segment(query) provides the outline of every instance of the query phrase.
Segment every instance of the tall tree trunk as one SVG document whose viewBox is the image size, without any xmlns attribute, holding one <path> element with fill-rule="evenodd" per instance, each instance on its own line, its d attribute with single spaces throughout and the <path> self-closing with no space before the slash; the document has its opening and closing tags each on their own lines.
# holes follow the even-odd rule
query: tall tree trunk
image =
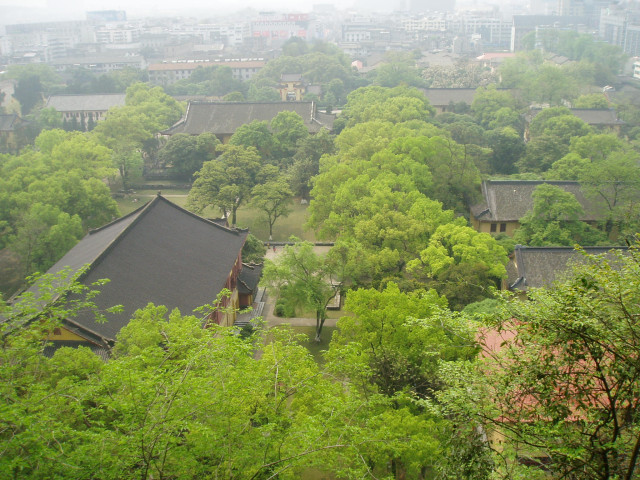
<svg viewBox="0 0 640 480">
<path fill-rule="evenodd" d="M 316 335 L 314 340 L 319 343 L 321 340 L 321 334 L 325 319 L 325 317 L 320 310 L 316 310 Z"/>
<path fill-rule="evenodd" d="M 236 224 L 236 212 L 238 207 L 235 204 L 232 208 L 232 222 L 231 226 L 233 226 L 233 228 Z"/>
</svg>

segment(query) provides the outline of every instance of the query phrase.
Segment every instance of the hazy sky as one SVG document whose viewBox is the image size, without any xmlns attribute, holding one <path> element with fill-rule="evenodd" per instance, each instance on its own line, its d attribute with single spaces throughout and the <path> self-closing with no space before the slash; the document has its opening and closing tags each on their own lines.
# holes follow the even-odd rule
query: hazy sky
<svg viewBox="0 0 640 480">
<path fill-rule="evenodd" d="M 207 11 L 214 12 L 218 11 L 227 13 L 249 7 L 259 10 L 309 11 L 314 3 L 336 3 L 334 0 L 195 0 L 45 0 L 0 0 L 0 7 L 15 6 L 22 10 L 26 8 L 33 9 L 33 14 L 40 14 L 45 8 L 53 13 L 72 12 L 78 15 L 91 10 L 107 10 L 112 9 L 125 10 L 128 14 L 157 13 L 189 14 L 189 11 Z M 346 8 L 353 4 L 353 0 L 346 0 L 339 3 L 339 8 Z"/>
</svg>

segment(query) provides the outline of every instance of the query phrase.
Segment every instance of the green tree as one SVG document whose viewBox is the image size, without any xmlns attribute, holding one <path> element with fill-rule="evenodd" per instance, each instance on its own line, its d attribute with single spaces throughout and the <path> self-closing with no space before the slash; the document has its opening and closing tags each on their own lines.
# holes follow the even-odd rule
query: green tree
<svg viewBox="0 0 640 480">
<path fill-rule="evenodd" d="M 269 239 L 272 240 L 273 227 L 278 218 L 285 217 L 289 215 L 292 211 L 291 207 L 293 196 L 288 180 L 284 178 L 270 181 L 257 185 L 252 189 L 252 197 L 251 204 L 259 210 L 263 215 L 269 227 Z"/>
<path fill-rule="evenodd" d="M 243 102 L 245 101 L 245 97 L 242 92 L 236 91 L 224 95 L 226 96 L 223 97 L 223 101 L 230 102 Z"/>
<path fill-rule="evenodd" d="M 579 155 L 583 158 L 595 162 L 606 159 L 612 153 L 616 152 L 627 153 L 631 153 L 632 149 L 631 145 L 612 133 L 605 133 L 603 134 L 593 133 L 588 134 L 571 138 L 570 151 Z"/>
<path fill-rule="evenodd" d="M 506 275 L 507 253 L 490 234 L 480 233 L 460 222 L 440 225 L 430 238 L 427 247 L 420 252 L 419 258 L 409 263 L 408 270 L 420 278 L 427 279 L 427 283 L 448 299 L 452 308 L 460 310 L 468 304 L 492 296 L 492 288 L 499 287 L 499 283 Z"/>
<path fill-rule="evenodd" d="M 254 102 L 268 102 L 279 101 L 281 100 L 279 92 L 274 88 L 270 86 L 256 86 L 255 84 L 251 84 L 248 89 L 247 96 L 247 101 Z"/>
<path fill-rule="evenodd" d="M 217 148 L 220 143 L 218 139 L 212 133 L 204 133 L 197 136 L 192 136 L 188 134 L 177 134 L 170 137 L 166 144 L 158 153 L 159 160 L 166 165 L 170 165 L 171 170 L 179 174 L 190 178 L 195 172 L 201 169 L 204 162 L 215 158 Z"/>
<path fill-rule="evenodd" d="M 303 140 L 309 136 L 308 130 L 304 123 L 303 119 L 296 112 L 286 111 L 281 111 L 271 121 L 269 126 L 279 151 L 279 156 L 285 157 L 290 159 L 294 154 L 296 150 L 297 142 Z M 279 163 L 284 164 L 283 159 Z"/>
<path fill-rule="evenodd" d="M 571 246 L 577 243 L 585 245 L 595 245 L 604 240 L 605 236 L 579 219 L 584 215 L 584 210 L 574 195 L 554 185 L 543 184 L 536 187 L 532 195 L 534 203 L 532 210 L 525 215 L 520 221 L 520 226 L 514 235 L 514 240 L 518 243 L 534 246 L 553 245 L 560 245 Z"/>
<path fill-rule="evenodd" d="M 604 109 L 609 108 L 609 103 L 607 99 L 603 94 L 597 93 L 589 94 L 582 95 L 577 98 L 573 102 L 573 108 L 594 109 Z"/>
<path fill-rule="evenodd" d="M 48 303 L 70 289 L 81 295 L 83 288 L 75 284 L 62 286 L 56 277 L 46 283 L 54 287 L 32 294 L 3 312 L 8 320 L 0 324 L 4 341 L 0 345 L 0 371 L 5 382 L 0 387 L 0 403 L 3 413 L 0 419 L 0 440 L 4 454 L 0 458 L 0 470 L 8 477 L 33 478 L 90 478 L 99 470 L 101 478 L 113 480 L 124 477 L 197 479 L 206 477 L 263 478 L 279 474 L 298 479 L 304 466 L 319 467 L 332 471 L 355 469 L 362 476 L 366 470 L 357 454 L 358 432 L 363 432 L 357 412 L 373 413 L 374 409 L 321 374 L 318 367 L 290 330 L 275 329 L 266 343 L 263 337 L 244 339 L 231 330 L 213 325 L 203 330 L 200 318 L 182 316 L 177 310 L 168 314 L 166 307 L 150 305 L 137 312 L 118 337 L 112 358 L 106 363 L 86 348 L 62 348 L 50 359 L 41 354 L 50 333 L 79 309 L 93 308 L 90 302 L 79 300 L 72 304 Z M 344 428 L 344 418 L 352 418 L 358 423 L 355 434 Z M 40 312 L 44 313 L 41 320 L 25 324 L 24 320 Z M 256 345 L 260 344 L 261 358 L 254 357 Z M 96 294 L 92 285 L 85 293 L 91 296 Z"/>
<path fill-rule="evenodd" d="M 45 271 L 66 253 L 83 235 L 82 221 L 78 215 L 72 216 L 53 206 L 35 202 L 28 210 L 18 217 L 15 223 L 15 233 L 9 237 L 8 248 L 16 253 L 20 257 L 23 269 L 23 277 L 35 271 Z"/>
<path fill-rule="evenodd" d="M 259 264 L 263 263 L 266 252 L 266 247 L 263 241 L 259 239 L 253 234 L 249 233 L 246 240 L 242 250 L 242 258 L 244 263 L 252 263 Z"/>
<path fill-rule="evenodd" d="M 282 55 L 287 56 L 294 57 L 304 55 L 308 53 L 310 49 L 308 43 L 302 38 L 293 36 L 286 41 L 282 46 Z"/>
<path fill-rule="evenodd" d="M 510 127 L 505 127 L 497 129 L 485 131 L 485 139 L 486 143 L 492 150 L 488 160 L 491 173 L 508 175 L 516 172 L 516 164 L 525 152 L 525 145 L 521 137 L 516 130 Z"/>
<path fill-rule="evenodd" d="M 602 480 L 637 477 L 639 447 L 637 408 L 639 376 L 637 357 L 638 323 L 631 320 L 638 314 L 638 284 L 640 277 L 638 250 L 634 246 L 628 254 L 613 253 L 603 257 L 585 256 L 566 281 L 549 288 L 531 291 L 527 302 L 505 300 L 502 314 L 490 322 L 494 330 L 508 332 L 500 349 L 487 350 L 487 359 L 479 365 L 481 376 L 474 377 L 481 386 L 477 391 L 466 381 L 467 391 L 481 392 L 482 400 L 476 399 L 475 405 L 487 405 L 490 409 L 481 409 L 478 417 L 488 433 L 499 432 L 503 437 L 503 453 L 512 455 L 507 462 L 516 462 L 515 454 L 537 464 L 542 459 L 552 459 L 543 468 L 555 477 Z"/>
<path fill-rule="evenodd" d="M 552 105 L 559 105 L 564 100 L 568 100 L 574 97 L 577 91 L 577 84 L 561 67 L 550 64 L 543 64 L 538 69 L 536 73 L 530 77 L 527 83 L 527 92 L 530 99 L 542 103 L 548 103 Z"/>
<path fill-rule="evenodd" d="M 474 203 L 477 187 L 480 183 L 480 173 L 469 149 L 444 136 L 434 136 L 429 138 L 419 137 L 399 138 L 391 142 L 389 148 L 395 155 L 405 155 L 414 160 L 426 165 L 431 173 L 432 182 L 432 188 L 426 192 L 429 196 L 442 202 L 445 208 L 461 212 L 467 211 L 469 205 Z"/>
<path fill-rule="evenodd" d="M 614 229 L 624 233 L 637 228 L 637 215 L 631 213 L 637 211 L 638 200 L 638 189 L 640 185 L 640 170 L 638 166 L 638 155 L 613 152 L 606 159 L 599 162 L 593 162 L 580 172 L 579 180 L 588 198 L 592 199 L 596 204 L 602 206 L 601 210 L 604 214 L 604 230 L 610 236 Z"/>
<path fill-rule="evenodd" d="M 323 129 L 316 134 L 308 136 L 297 143 L 297 148 L 293 158 L 293 163 L 289 170 L 289 174 L 291 181 L 292 190 L 296 196 L 309 200 L 312 179 L 319 173 L 320 165 L 320 158 L 325 154 L 330 155 L 335 153 L 334 137 L 327 131 Z"/>
<path fill-rule="evenodd" d="M 515 111 L 516 107 L 516 101 L 510 92 L 496 89 L 493 85 L 488 87 L 482 87 L 478 88 L 471 106 L 471 110 L 477 120 L 483 127 L 488 128 L 491 122 L 496 120 L 498 113 L 502 111 L 506 108 L 509 111 Z"/>
<path fill-rule="evenodd" d="M 529 127 L 529 136 L 532 138 L 543 134 L 547 128 L 547 122 L 554 117 L 567 116 L 572 115 L 570 110 L 566 107 L 556 106 L 558 107 L 553 107 L 545 108 L 535 115 L 531 121 Z"/>
<path fill-rule="evenodd" d="M 426 87 L 426 82 L 421 76 L 420 72 L 415 66 L 415 61 L 413 57 L 410 53 L 400 52 L 387 52 L 382 64 L 373 72 L 373 84 L 385 87 L 395 87 L 401 85 L 405 85 L 415 87 Z"/>
<path fill-rule="evenodd" d="M 547 171 L 556 162 L 565 156 L 570 148 L 557 137 L 551 134 L 543 134 L 534 138 L 526 144 L 524 155 L 516 162 L 517 169 L 521 173 L 526 173 L 530 172 L 537 173 L 542 173 Z"/>
<path fill-rule="evenodd" d="M 10 243 L 14 251 L 19 252 L 23 260 L 21 275 L 30 274 L 35 269 L 44 269 L 60 258 L 89 228 L 99 227 L 118 216 L 118 207 L 103 179 L 112 174 L 110 150 L 98 144 L 90 137 L 78 132 L 68 133 L 61 130 L 44 131 L 36 138 L 34 148 L 26 150 L 19 156 L 6 156 L 0 163 L 0 222 L 3 226 L 3 234 L 0 240 L 2 247 Z"/>
<path fill-rule="evenodd" d="M 266 121 L 259 121 L 255 120 L 250 123 L 241 125 L 234 133 L 231 137 L 229 143 L 233 145 L 256 148 L 258 152 L 265 161 L 272 161 L 276 154 L 276 140 Z"/>
<path fill-rule="evenodd" d="M 57 129 L 62 128 L 63 119 L 62 118 L 62 113 L 57 111 L 51 107 L 45 108 L 39 110 L 37 114 L 37 121 L 42 129 L 46 130 L 51 129 Z"/>
<path fill-rule="evenodd" d="M 38 76 L 32 75 L 19 80 L 15 87 L 13 95 L 20 104 L 21 106 L 21 111 L 23 116 L 29 114 L 38 103 L 42 101 L 42 97 L 43 87 Z"/>
<path fill-rule="evenodd" d="M 124 107 L 112 108 L 106 118 L 95 127 L 92 133 L 99 142 L 112 150 L 113 164 L 119 171 L 124 190 L 128 189 L 130 178 L 134 172 L 139 172 L 144 162 L 144 157 L 153 157 L 158 144 L 155 137 L 156 133 L 174 124 L 182 114 L 183 110 L 176 100 L 169 96 L 159 87 L 154 87 L 141 83 L 135 83 L 128 88 Z"/>
<path fill-rule="evenodd" d="M 425 121 L 433 116 L 434 110 L 422 92 L 415 88 L 400 86 L 393 88 L 387 88 L 375 86 L 361 88 L 350 93 L 347 98 L 347 102 L 342 114 L 347 120 L 347 126 L 351 127 L 359 123 L 377 120 L 398 123 L 413 120 L 420 120 Z"/>
<path fill-rule="evenodd" d="M 202 212 L 206 207 L 218 207 L 226 218 L 231 213 L 231 224 L 236 225 L 236 210 L 250 198 L 251 190 L 258 182 L 257 177 L 260 167 L 260 157 L 255 148 L 232 145 L 219 146 L 221 153 L 216 159 L 205 162 L 201 170 L 195 173 L 196 179 L 188 195 L 187 204 L 189 208 L 198 213 Z"/>
<path fill-rule="evenodd" d="M 222 64 L 221 65 L 205 66 L 200 66 L 194 70 L 189 78 L 183 79 L 171 85 L 167 86 L 167 92 L 172 95 L 201 95 L 222 97 L 233 92 L 244 92 L 246 88 L 240 80 L 233 78 L 233 70 L 229 67 Z"/>
<path fill-rule="evenodd" d="M 151 133 L 144 128 L 145 119 L 143 115 L 133 113 L 125 107 L 122 109 L 114 110 L 104 121 L 100 122 L 92 132 L 100 143 L 109 148 L 112 152 L 113 166 L 118 170 L 123 190 L 128 190 L 130 179 L 133 173 L 140 171 L 143 164 L 142 152 L 145 141 L 151 139 Z"/>
<path fill-rule="evenodd" d="M 445 384 L 439 372 L 443 364 L 474 357 L 476 350 L 473 345 L 473 331 L 471 323 L 446 309 L 446 301 L 432 290 L 404 293 L 392 282 L 382 290 L 362 289 L 348 292 L 345 308 L 349 315 L 341 317 L 327 353 L 328 371 L 342 381 L 346 381 L 373 402 L 380 396 L 388 401 L 382 414 L 370 416 L 370 422 L 390 439 L 379 447 L 372 445 L 365 450 L 365 454 L 374 472 L 385 473 L 391 478 L 409 478 L 424 479 L 434 475 L 434 467 L 448 453 L 442 449 L 449 436 L 460 435 L 440 415 L 433 415 L 434 409 L 428 406 Z M 400 444 L 395 439 L 399 433 L 403 439 Z M 426 428 L 421 434 L 415 435 L 420 428 Z M 459 456 L 452 461 L 460 463 Z"/>
<path fill-rule="evenodd" d="M 339 292 L 343 279 L 336 277 L 336 266 L 331 262 L 329 257 L 315 253 L 313 244 L 309 242 L 300 242 L 296 240 L 295 244 L 285 246 L 283 251 L 272 261 L 266 260 L 261 282 L 276 296 L 283 295 L 298 308 L 304 310 L 313 310 L 316 317 L 316 330 L 315 341 L 319 343 L 323 326 L 326 319 L 326 308 Z"/>
</svg>

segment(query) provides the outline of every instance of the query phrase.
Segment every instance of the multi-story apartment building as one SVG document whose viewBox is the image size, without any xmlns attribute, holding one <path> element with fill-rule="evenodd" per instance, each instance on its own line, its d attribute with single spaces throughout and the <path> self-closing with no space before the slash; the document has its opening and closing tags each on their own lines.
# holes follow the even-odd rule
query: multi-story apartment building
<svg viewBox="0 0 640 480">
<path fill-rule="evenodd" d="M 85 21 L 67 21 L 65 22 L 50 22 L 26 24 L 6 25 L 5 30 L 6 34 L 2 39 L 2 54 L 16 59 L 21 58 L 37 57 L 39 61 L 48 62 L 64 56 L 79 44 L 92 41 L 92 34 L 90 26 Z"/>
<path fill-rule="evenodd" d="M 228 23 L 214 24 L 208 23 L 204 24 L 185 25 L 182 29 L 185 33 L 189 34 L 198 39 L 203 44 L 210 44 L 219 42 L 232 47 L 240 46 L 246 38 L 251 36 L 250 23 Z"/>
<path fill-rule="evenodd" d="M 402 28 L 407 31 L 412 32 L 445 32 L 447 29 L 448 19 L 443 15 L 432 15 L 428 16 L 406 18 L 401 21 Z"/>
<path fill-rule="evenodd" d="M 503 20 L 502 18 L 485 15 L 463 14 L 461 21 L 463 33 L 468 36 L 475 35 L 480 35 L 483 45 L 498 48 L 509 48 L 511 39 L 512 22 Z"/>
<path fill-rule="evenodd" d="M 313 20 L 310 15 L 306 13 L 288 14 L 282 14 L 274 12 L 261 12 L 258 18 L 250 22 L 250 33 L 252 37 L 259 37 L 268 41 L 279 40 L 285 41 L 290 38 L 297 37 L 310 40 L 312 33 L 316 30 L 313 27 Z"/>
<path fill-rule="evenodd" d="M 132 25 L 128 25 L 107 25 L 99 27 L 95 30 L 95 39 L 97 43 L 114 44 L 131 44 L 139 41 L 142 34 L 142 29 L 140 26 Z"/>
<path fill-rule="evenodd" d="M 513 18 L 510 49 L 513 53 L 522 49 L 522 40 L 528 33 L 543 30 L 548 28 L 559 29 L 570 29 L 580 32 L 584 32 L 588 31 L 588 17 L 570 16 L 546 15 L 514 15 Z"/>
<path fill-rule="evenodd" d="M 613 6 L 601 10 L 599 34 L 606 42 L 620 46 L 624 52 L 632 56 L 640 56 L 640 9 L 633 10 L 621 7 Z"/>
<path fill-rule="evenodd" d="M 103 74 L 129 67 L 141 70 L 147 66 L 143 56 L 137 55 L 125 55 L 117 53 L 105 52 L 107 53 L 95 53 L 81 57 L 67 57 L 58 59 L 49 63 L 57 72 L 61 73 L 79 67 L 93 72 L 97 74 Z"/>
</svg>

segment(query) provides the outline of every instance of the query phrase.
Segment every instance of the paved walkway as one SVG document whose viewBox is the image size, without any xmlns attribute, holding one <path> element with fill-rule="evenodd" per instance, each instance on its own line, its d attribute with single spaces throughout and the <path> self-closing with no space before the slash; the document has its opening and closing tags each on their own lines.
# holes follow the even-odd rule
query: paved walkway
<svg viewBox="0 0 640 480">
<path fill-rule="evenodd" d="M 268 327 L 271 327 L 279 325 L 288 324 L 294 326 L 316 326 L 316 318 L 290 318 L 278 317 L 273 314 L 274 304 L 266 294 L 265 296 L 265 305 L 262 317 Z M 324 326 L 336 326 L 337 319 L 328 319 L 325 320 Z"/>
</svg>

